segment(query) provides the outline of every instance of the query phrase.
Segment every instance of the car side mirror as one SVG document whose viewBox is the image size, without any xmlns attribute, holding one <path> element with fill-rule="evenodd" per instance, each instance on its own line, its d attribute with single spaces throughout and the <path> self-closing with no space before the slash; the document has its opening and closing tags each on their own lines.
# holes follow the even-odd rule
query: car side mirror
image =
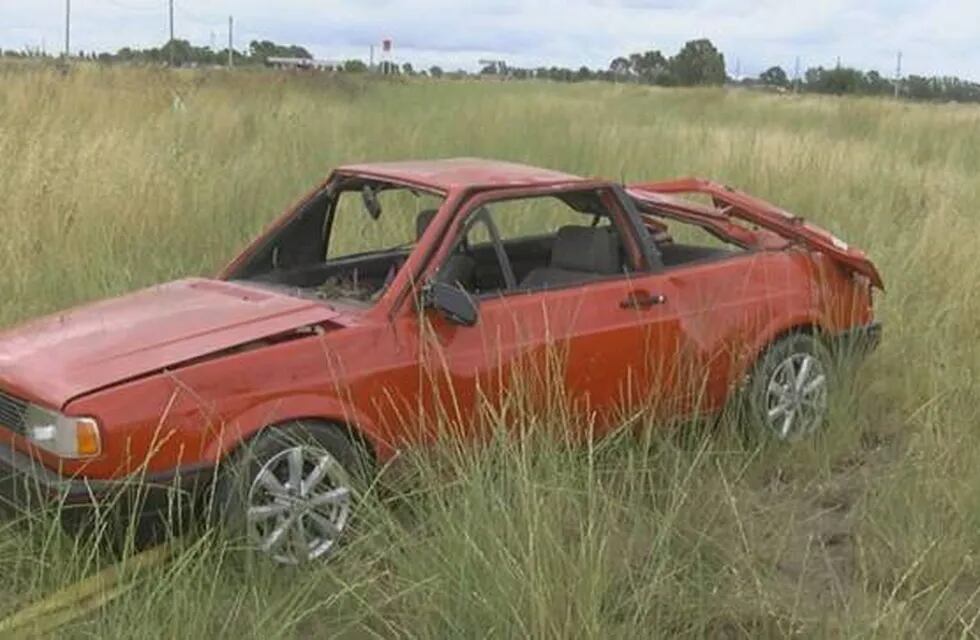
<svg viewBox="0 0 980 640">
<path fill-rule="evenodd" d="M 460 287 L 439 282 L 433 282 L 429 285 L 426 295 L 427 305 L 436 309 L 451 322 L 465 326 L 474 326 L 478 319 L 478 304 L 467 292 Z"/>
</svg>

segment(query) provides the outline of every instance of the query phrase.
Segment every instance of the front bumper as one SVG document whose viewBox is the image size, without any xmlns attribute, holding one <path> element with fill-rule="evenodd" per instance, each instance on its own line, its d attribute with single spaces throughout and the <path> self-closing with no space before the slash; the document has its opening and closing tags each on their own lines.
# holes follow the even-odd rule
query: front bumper
<svg viewBox="0 0 980 640">
<path fill-rule="evenodd" d="M 0 443 L 0 510 L 9 514 L 21 514 L 38 509 L 49 508 L 73 512 L 109 509 L 120 509 L 128 515 L 154 515 L 162 512 L 173 513 L 176 508 L 191 507 L 201 487 L 209 485 L 214 470 L 209 467 L 184 468 L 159 474 L 136 476 L 121 480 L 99 480 L 77 477 L 66 477 L 4 443 Z"/>
</svg>

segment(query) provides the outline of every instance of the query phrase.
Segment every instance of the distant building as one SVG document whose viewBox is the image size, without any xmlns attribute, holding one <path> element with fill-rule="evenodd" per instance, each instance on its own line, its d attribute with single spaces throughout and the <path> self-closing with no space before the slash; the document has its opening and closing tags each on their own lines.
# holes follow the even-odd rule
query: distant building
<svg viewBox="0 0 980 640">
<path fill-rule="evenodd" d="M 266 66 L 279 69 L 305 69 L 323 71 L 339 71 L 343 69 L 343 62 L 305 58 L 269 57 L 265 60 Z"/>
</svg>

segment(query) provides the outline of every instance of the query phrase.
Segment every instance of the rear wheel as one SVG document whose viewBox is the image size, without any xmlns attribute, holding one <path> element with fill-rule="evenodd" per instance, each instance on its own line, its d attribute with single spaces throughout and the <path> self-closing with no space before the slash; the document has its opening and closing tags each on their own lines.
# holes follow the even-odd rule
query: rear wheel
<svg viewBox="0 0 980 640">
<path fill-rule="evenodd" d="M 751 373 L 745 391 L 745 407 L 749 423 L 753 430 L 780 441 L 793 441 L 802 439 L 821 429 L 827 421 L 832 386 L 833 362 L 829 351 L 815 336 L 798 333 L 779 339 L 767 349 Z"/>
<path fill-rule="evenodd" d="M 270 428 L 248 443 L 234 462 L 222 469 L 215 492 L 215 505 L 222 520 L 232 534 L 244 538 L 251 548 L 279 564 L 294 565 L 318 560 L 334 553 L 344 538 L 350 525 L 354 506 L 365 487 L 368 467 L 366 453 L 338 426 L 304 421 Z"/>
</svg>

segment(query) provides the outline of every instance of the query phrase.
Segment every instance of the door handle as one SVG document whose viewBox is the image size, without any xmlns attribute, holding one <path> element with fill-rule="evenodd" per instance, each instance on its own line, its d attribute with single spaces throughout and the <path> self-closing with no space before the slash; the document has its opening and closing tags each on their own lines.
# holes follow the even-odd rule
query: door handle
<svg viewBox="0 0 980 640">
<path fill-rule="evenodd" d="M 658 305 L 666 303 L 666 296 L 658 294 L 652 294 L 646 291 L 631 291 L 626 299 L 620 302 L 620 308 L 625 309 L 648 309 Z"/>
</svg>

